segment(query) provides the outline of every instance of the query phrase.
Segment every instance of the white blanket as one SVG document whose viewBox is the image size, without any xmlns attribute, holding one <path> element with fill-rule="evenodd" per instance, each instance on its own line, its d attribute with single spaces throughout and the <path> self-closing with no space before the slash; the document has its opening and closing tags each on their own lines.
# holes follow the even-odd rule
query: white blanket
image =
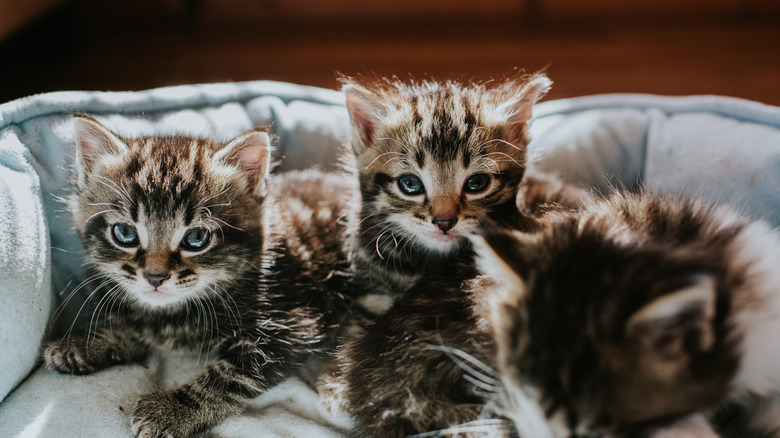
<svg viewBox="0 0 780 438">
<path fill-rule="evenodd" d="M 0 105 L 0 348 L 0 437 L 130 437 L 126 413 L 140 395 L 155 386 L 182 383 L 203 364 L 153 357 L 142 364 L 123 365 L 89 376 L 65 376 L 37 368 L 36 360 L 51 315 L 62 299 L 61 293 L 72 289 L 82 271 L 82 251 L 70 219 L 57 198 L 68 195 L 73 137 L 70 112 L 89 112 L 123 135 L 179 132 L 227 139 L 255 125 L 271 124 L 279 142 L 280 170 L 318 165 L 326 169 L 333 167 L 334 151 L 348 131 L 348 120 L 340 92 L 273 82 L 181 86 L 130 93 L 67 92 L 39 95 Z M 644 185 L 654 191 L 696 195 L 737 205 L 749 214 L 780 226 L 780 108 L 736 99 L 707 96 L 676 98 L 638 95 L 604 95 L 541 103 L 536 109 L 531 153 L 538 167 L 560 173 L 563 178 L 604 192 L 614 185 L 635 188 Z M 291 379 L 253 402 L 244 414 L 229 419 L 208 433 L 220 437 L 279 436 L 334 437 L 349 429 L 348 419 L 329 416 L 317 402 L 316 394 L 297 379 Z"/>
</svg>

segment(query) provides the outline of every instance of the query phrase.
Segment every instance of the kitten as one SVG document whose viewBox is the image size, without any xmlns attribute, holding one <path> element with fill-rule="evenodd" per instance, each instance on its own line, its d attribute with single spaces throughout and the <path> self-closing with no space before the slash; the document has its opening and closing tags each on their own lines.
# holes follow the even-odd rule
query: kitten
<svg viewBox="0 0 780 438">
<path fill-rule="evenodd" d="M 474 311 L 471 283 L 477 274 L 469 264 L 455 263 L 445 272 L 432 273 L 418 282 L 396 300 L 386 313 L 382 315 L 358 337 L 344 345 L 339 351 L 338 356 L 341 408 L 352 416 L 355 436 L 377 437 L 436 436 L 454 435 L 456 430 L 462 436 L 481 436 L 485 433 L 501 436 L 507 429 L 499 414 L 490 403 L 495 385 L 483 376 L 482 364 L 492 364 L 491 358 L 495 355 L 492 341 L 484 319 Z M 471 375 L 463 371 L 470 368 L 475 369 Z"/>
<path fill-rule="evenodd" d="M 520 190 L 535 207 L 552 202 L 572 202 L 580 193 L 570 194 L 558 182 L 526 170 L 526 149 L 532 106 L 549 89 L 550 81 L 544 75 L 538 74 L 490 84 L 465 85 L 452 82 L 421 82 L 405 83 L 389 80 L 343 79 L 347 107 L 353 127 L 351 142 L 360 183 L 362 205 L 354 250 L 353 272 L 356 284 L 367 294 L 358 301 L 363 318 L 349 332 L 350 337 L 359 336 L 363 329 L 390 307 L 393 301 L 417 281 L 457 264 L 468 265 L 472 258 L 468 235 L 478 230 L 479 217 L 487 215 L 494 220 L 519 224 L 521 217 L 517 203 L 518 185 L 523 180 L 532 182 Z M 339 353 L 332 369 L 321 378 L 317 388 L 323 400 L 334 411 L 344 411 L 347 398 L 345 391 L 350 384 L 344 377 L 350 367 L 351 353 Z M 375 333 L 366 337 L 379 342 L 371 352 L 392 347 L 381 344 L 384 325 L 368 328 Z M 398 309 L 399 319 L 407 311 Z"/>
<path fill-rule="evenodd" d="M 88 298 L 93 312 L 87 333 L 70 335 L 48 345 L 43 354 L 46 365 L 62 373 L 89 374 L 122 362 L 136 361 L 153 352 L 212 355 L 217 356 L 197 378 L 176 387 L 143 395 L 131 413 L 132 431 L 140 437 L 187 437 L 241 410 L 241 401 L 258 395 L 293 373 L 313 354 L 322 354 L 334 342 L 335 330 L 348 315 L 351 297 L 349 265 L 345 243 L 349 240 L 357 188 L 353 178 L 306 171 L 268 177 L 271 148 L 269 135 L 262 129 L 250 130 L 225 145 L 204 139 L 177 136 L 122 139 L 90 117 L 81 115 L 75 117 L 77 145 L 77 192 L 68 202 L 86 251 L 91 283 L 96 285 Z"/>
<path fill-rule="evenodd" d="M 596 437 L 713 438 L 718 436 L 706 419 L 711 411 L 726 403 L 752 402 L 756 397 L 765 397 L 752 421 L 753 428 L 780 437 L 779 386 L 780 354 L 776 337 L 780 330 L 780 271 L 780 235 L 762 222 L 750 222 L 728 209 L 696 201 L 617 193 L 604 200 L 591 200 L 579 210 L 561 209 L 546 210 L 536 217 L 537 230 L 517 232 L 485 223 L 476 242 L 480 272 L 461 263 L 415 284 L 362 336 L 342 349 L 346 406 L 355 419 L 357 435 L 386 437 L 417 436 L 515 436 L 541 438 Z"/>
<path fill-rule="evenodd" d="M 336 360 L 337 378 L 329 385 L 326 400 L 353 416 L 357 436 L 403 437 L 415 434 L 422 436 L 505 436 L 512 432 L 511 424 L 505 421 L 495 401 L 499 381 L 492 370 L 495 366 L 495 348 L 487 323 L 481 291 L 490 285 L 490 280 L 480 275 L 470 259 L 465 258 L 438 268 L 432 268 L 393 303 L 387 312 L 366 328 L 363 333 L 340 348 Z M 529 233 L 544 227 L 548 218 L 573 211 L 592 199 L 589 192 L 562 183 L 545 175 L 538 174 L 525 178 L 519 187 L 518 211 L 523 217 L 521 229 Z"/>
<path fill-rule="evenodd" d="M 750 222 L 725 207 L 709 206 L 705 202 L 653 197 L 645 194 L 617 194 L 595 203 L 580 214 L 563 216 L 537 234 L 485 230 L 484 245 L 479 245 L 480 265 L 497 282 L 484 293 L 489 305 L 482 307 L 490 322 L 495 340 L 498 393 L 503 414 L 512 420 L 521 437 L 718 437 L 705 419 L 708 413 L 725 402 L 738 403 L 765 396 L 764 410 L 751 421 L 754 428 L 780 437 L 780 340 L 780 234 L 761 222 Z"/>
<path fill-rule="evenodd" d="M 428 81 L 409 83 L 387 80 L 343 78 L 343 88 L 353 130 L 351 141 L 359 177 L 362 202 L 354 256 L 354 272 L 357 284 L 371 293 L 362 299 L 365 308 L 375 315 L 381 314 L 397 296 L 428 271 L 470 255 L 468 236 L 477 229 L 479 217 L 486 214 L 497 220 L 513 220 L 517 215 L 515 201 L 518 185 L 525 171 L 528 128 L 532 106 L 549 88 L 550 82 L 542 73 L 530 76 L 490 84 L 472 85 Z"/>
</svg>

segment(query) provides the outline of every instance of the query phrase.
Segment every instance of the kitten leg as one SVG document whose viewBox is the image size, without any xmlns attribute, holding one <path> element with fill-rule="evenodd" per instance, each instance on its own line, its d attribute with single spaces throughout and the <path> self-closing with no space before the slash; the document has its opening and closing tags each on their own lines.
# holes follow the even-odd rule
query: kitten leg
<svg viewBox="0 0 780 438">
<path fill-rule="evenodd" d="M 290 361 L 283 359 L 274 360 L 263 354 L 255 342 L 247 341 L 240 341 L 223 350 L 221 359 L 211 365 L 195 379 L 184 385 L 168 390 L 161 390 L 143 395 L 134 408 L 131 419 L 132 432 L 139 437 L 149 438 L 168 437 L 188 437 L 204 429 L 217 424 L 226 418 L 243 410 L 244 401 L 257 396 L 290 374 L 289 369 Z"/>
<path fill-rule="evenodd" d="M 710 424 L 704 416 L 700 414 L 694 414 L 680 420 L 667 427 L 658 430 L 651 434 L 650 438 L 721 438 L 712 428 Z"/>
<path fill-rule="evenodd" d="M 88 335 L 84 334 L 68 336 L 60 340 L 50 342 L 45 348 L 43 354 L 44 364 L 49 368 L 65 374 L 89 374 L 118 364 L 127 362 L 132 359 L 134 350 L 132 341 L 120 332 L 114 331 L 105 331 Z"/>
</svg>

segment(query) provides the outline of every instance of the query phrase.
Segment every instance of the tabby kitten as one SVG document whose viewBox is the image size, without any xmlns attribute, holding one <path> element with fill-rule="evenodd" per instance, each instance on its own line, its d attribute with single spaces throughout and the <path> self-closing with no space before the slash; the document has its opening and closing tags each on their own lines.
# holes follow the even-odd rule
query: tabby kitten
<svg viewBox="0 0 780 438">
<path fill-rule="evenodd" d="M 337 385 L 328 389 L 341 398 L 336 404 L 353 416 L 357 436 L 403 437 L 415 434 L 426 436 L 454 435 L 461 436 L 504 436 L 512 432 L 511 424 L 505 421 L 495 400 L 498 386 L 494 374 L 496 350 L 488 327 L 482 291 L 492 283 L 485 277 L 480 275 L 470 258 L 463 258 L 447 265 L 432 268 L 393 303 L 386 313 L 382 315 L 359 336 L 348 342 L 340 349 L 336 360 L 338 371 Z M 543 174 L 533 174 L 525 177 L 519 186 L 518 211 L 524 220 L 517 224 L 525 232 L 533 232 L 544 227 L 547 221 L 572 212 L 592 199 L 590 193 Z"/>
<path fill-rule="evenodd" d="M 346 316 L 350 298 L 349 266 L 344 245 L 350 231 L 352 204 L 358 188 L 351 178 L 308 171 L 268 177 L 271 147 L 269 135 L 261 129 L 250 130 L 225 145 L 204 139 L 177 136 L 122 139 L 90 117 L 81 115 L 75 117 L 77 145 L 77 193 L 68 202 L 86 251 L 94 291 L 88 297 L 93 313 L 86 333 L 70 335 L 48 345 L 43 353 L 46 365 L 62 373 L 87 374 L 121 363 L 139 360 L 152 352 L 216 355 L 202 373 L 184 385 L 143 395 L 131 412 L 132 431 L 140 437 L 187 437 L 241 410 L 241 401 L 256 396 L 297 371 L 306 359 L 329 348 L 336 328 Z"/>
<path fill-rule="evenodd" d="M 518 185 L 524 174 L 529 122 L 532 106 L 549 88 L 550 82 L 542 73 L 531 76 L 489 84 L 464 85 L 453 82 L 431 82 L 404 83 L 390 80 L 342 79 L 347 107 L 353 127 L 352 144 L 359 177 L 362 203 L 353 270 L 358 284 L 372 292 L 363 299 L 366 309 L 380 315 L 393 299 L 427 271 L 468 256 L 468 235 L 478 229 L 478 217 L 487 214 L 497 219 L 512 220 L 517 215 L 515 201 Z"/>
<path fill-rule="evenodd" d="M 495 340 L 500 404 L 522 437 L 717 437 L 705 419 L 706 414 L 726 401 L 739 402 L 756 397 L 767 397 L 762 412 L 753 419 L 752 427 L 780 437 L 780 340 L 780 235 L 762 222 L 750 222 L 724 207 L 714 207 L 701 202 L 655 197 L 644 194 L 616 194 L 607 200 L 596 202 L 580 214 L 564 216 L 537 234 L 485 230 L 479 265 L 497 282 L 485 292 L 491 304 L 486 307 Z"/>
<path fill-rule="evenodd" d="M 780 294 L 780 235 L 762 222 L 750 222 L 725 207 L 714 207 L 703 202 L 618 193 L 605 200 L 591 200 L 581 210 L 545 209 L 537 217 L 537 231 L 510 231 L 485 223 L 476 242 L 480 274 L 462 263 L 419 282 L 406 293 L 364 335 L 343 348 L 347 409 L 355 418 L 358 435 L 385 437 L 418 436 L 515 436 L 541 438 L 596 437 L 713 438 L 718 436 L 706 419 L 709 413 L 723 404 L 763 399 L 750 426 L 771 436 L 779 436 L 780 353 Z"/>
</svg>

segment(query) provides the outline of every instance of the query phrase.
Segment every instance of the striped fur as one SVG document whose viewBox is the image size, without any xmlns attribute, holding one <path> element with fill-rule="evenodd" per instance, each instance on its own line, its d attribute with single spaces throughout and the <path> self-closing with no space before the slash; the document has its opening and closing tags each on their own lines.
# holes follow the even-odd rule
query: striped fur
<svg viewBox="0 0 780 438">
<path fill-rule="evenodd" d="M 241 409 L 243 399 L 255 397 L 298 370 L 311 355 L 323 354 L 332 346 L 337 328 L 347 316 L 351 297 L 349 265 L 344 245 L 351 231 L 353 204 L 358 189 L 351 178 L 308 171 L 268 177 L 271 150 L 268 133 L 259 129 L 247 132 L 227 144 L 187 137 L 120 138 L 88 116 L 77 116 L 77 193 L 69 202 L 88 257 L 91 313 L 83 334 L 73 332 L 45 348 L 44 361 L 51 368 L 64 373 L 87 374 L 116 364 L 140 359 L 152 352 L 182 352 L 208 358 L 210 363 L 193 381 L 144 395 L 130 414 L 133 432 L 140 437 L 186 437 L 215 424 Z"/>
<path fill-rule="evenodd" d="M 749 394 L 776 398 L 780 373 L 777 335 L 780 331 L 780 272 L 780 235 L 763 223 L 749 221 L 725 207 L 715 207 L 703 202 L 654 197 L 646 194 L 617 194 L 586 207 L 580 214 L 563 215 L 537 234 L 485 231 L 486 245 L 479 245 L 480 267 L 499 283 L 488 290 L 490 321 L 496 342 L 497 358 L 496 368 L 501 377 L 503 414 L 514 422 L 520 435 L 540 438 L 718 436 L 703 418 L 724 402 L 745 400 Z M 780 437 L 777 406 L 770 422 L 755 421 L 753 425 Z"/>
<path fill-rule="evenodd" d="M 495 353 L 480 293 L 491 281 L 479 276 L 469 257 L 428 269 L 423 277 L 408 288 L 373 325 L 368 326 L 363 333 L 340 349 L 336 361 L 336 378 L 324 385 L 324 400 L 353 415 L 358 436 L 402 437 L 414 434 L 421 436 L 510 436 L 513 427 L 497 412 L 496 391 L 500 383 L 494 371 Z M 518 204 L 522 219 L 514 225 L 526 232 L 542 228 L 551 217 L 577 208 L 590 199 L 589 194 L 545 175 L 535 173 L 525 176 L 519 188 L 522 198 Z"/>
<path fill-rule="evenodd" d="M 497 219 L 511 220 L 517 215 L 515 202 L 517 187 L 525 171 L 527 132 L 532 106 L 549 88 L 550 82 L 544 75 L 538 74 L 502 82 L 466 85 L 450 82 L 429 81 L 406 83 L 397 81 L 345 78 L 342 82 L 353 127 L 352 144 L 359 176 L 362 203 L 355 255 L 355 271 L 358 283 L 374 292 L 365 299 L 366 307 L 380 314 L 397 294 L 401 293 L 427 270 L 448 264 L 469 254 L 467 236 L 477 230 L 479 217 L 488 213 Z M 402 189 L 404 176 L 414 178 L 422 185 L 419 193 L 410 194 Z M 469 191 L 466 187 L 480 180 L 487 185 L 483 190 Z"/>
<path fill-rule="evenodd" d="M 359 436 L 514 436 L 539 438 L 718 437 L 705 417 L 724 403 L 760 400 L 762 408 L 752 422 L 754 428 L 778 437 L 778 334 L 780 330 L 780 272 L 780 235 L 761 222 L 751 222 L 725 207 L 716 207 L 703 202 L 616 192 L 605 199 L 587 201 L 580 210 L 545 208 L 535 209 L 536 230 L 511 231 L 497 224 L 486 223 L 475 243 L 480 274 L 467 264 L 458 264 L 432 274 L 414 285 L 362 336 L 346 345 L 341 356 L 347 410 L 354 415 Z M 531 187 L 520 190 L 537 200 L 553 199 Z"/>
</svg>

